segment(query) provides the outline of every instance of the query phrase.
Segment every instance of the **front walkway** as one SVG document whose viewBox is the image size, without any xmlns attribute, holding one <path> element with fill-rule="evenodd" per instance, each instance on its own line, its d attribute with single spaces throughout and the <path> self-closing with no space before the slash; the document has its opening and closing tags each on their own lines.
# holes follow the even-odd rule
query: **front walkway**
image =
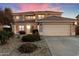
<svg viewBox="0 0 79 59">
<path fill-rule="evenodd" d="M 79 56 L 79 37 L 44 37 L 44 38 L 46 41 L 48 45 L 52 55 L 55 56 Z"/>
</svg>

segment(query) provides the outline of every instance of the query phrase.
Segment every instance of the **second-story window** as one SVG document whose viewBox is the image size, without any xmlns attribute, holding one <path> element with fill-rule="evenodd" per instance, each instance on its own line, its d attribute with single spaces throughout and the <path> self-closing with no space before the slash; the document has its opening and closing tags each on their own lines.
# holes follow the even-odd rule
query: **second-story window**
<svg viewBox="0 0 79 59">
<path fill-rule="evenodd" d="M 25 16 L 25 19 L 35 19 L 37 17 L 33 16 Z"/>
<path fill-rule="evenodd" d="M 45 17 L 45 15 L 38 15 L 38 19 L 41 19 Z"/>
<path fill-rule="evenodd" d="M 32 19 L 35 19 L 37 17 L 33 16 L 32 15 Z"/>
<path fill-rule="evenodd" d="M 19 16 L 15 16 L 16 19 L 20 19 L 20 17 Z"/>
<path fill-rule="evenodd" d="M 28 16 L 25 18 L 29 19 L 32 17 Z"/>
</svg>

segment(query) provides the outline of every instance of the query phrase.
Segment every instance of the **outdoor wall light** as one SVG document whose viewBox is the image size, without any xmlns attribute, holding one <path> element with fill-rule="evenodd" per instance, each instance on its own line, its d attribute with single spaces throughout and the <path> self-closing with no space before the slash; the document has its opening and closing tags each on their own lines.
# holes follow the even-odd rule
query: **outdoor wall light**
<svg viewBox="0 0 79 59">
<path fill-rule="evenodd" d="M 76 20 L 74 24 L 77 25 L 77 21 Z"/>
<path fill-rule="evenodd" d="M 19 19 L 21 17 L 17 16 L 16 15 L 16 19 Z"/>
</svg>

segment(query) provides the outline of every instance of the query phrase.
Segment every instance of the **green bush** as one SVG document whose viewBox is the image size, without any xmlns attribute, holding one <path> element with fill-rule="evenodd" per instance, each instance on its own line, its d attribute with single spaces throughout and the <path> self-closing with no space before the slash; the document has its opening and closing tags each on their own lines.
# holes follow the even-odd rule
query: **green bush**
<svg viewBox="0 0 79 59">
<path fill-rule="evenodd" d="M 22 41 L 25 42 L 33 42 L 41 40 L 39 35 L 32 34 L 28 34 L 28 35 L 22 37 Z"/>
<path fill-rule="evenodd" d="M 0 44 L 4 44 L 8 42 L 7 41 L 12 35 L 13 37 L 13 32 L 7 31 L 0 31 Z"/>
<path fill-rule="evenodd" d="M 33 31 L 32 29 L 32 34 L 36 34 L 39 35 L 38 29 L 34 29 Z"/>
<path fill-rule="evenodd" d="M 7 43 L 7 41 L 9 38 L 8 33 L 5 31 L 0 31 L 0 43 L 3 44 Z"/>
<path fill-rule="evenodd" d="M 13 36 L 15 34 L 12 32 L 8 31 L 7 34 L 8 32 L 8 36 L 9 38 Z"/>
<path fill-rule="evenodd" d="M 30 43 L 26 43 L 22 45 L 18 48 L 19 52 L 24 53 L 30 53 L 34 51 L 38 48 L 35 44 Z"/>
</svg>

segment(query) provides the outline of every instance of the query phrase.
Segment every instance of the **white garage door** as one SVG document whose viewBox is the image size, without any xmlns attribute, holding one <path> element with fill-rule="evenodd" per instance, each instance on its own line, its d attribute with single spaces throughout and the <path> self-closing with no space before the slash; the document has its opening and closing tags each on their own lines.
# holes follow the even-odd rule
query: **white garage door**
<svg viewBox="0 0 79 59">
<path fill-rule="evenodd" d="M 70 34 L 70 25 L 43 25 L 43 35 L 50 36 L 69 36 Z"/>
</svg>

